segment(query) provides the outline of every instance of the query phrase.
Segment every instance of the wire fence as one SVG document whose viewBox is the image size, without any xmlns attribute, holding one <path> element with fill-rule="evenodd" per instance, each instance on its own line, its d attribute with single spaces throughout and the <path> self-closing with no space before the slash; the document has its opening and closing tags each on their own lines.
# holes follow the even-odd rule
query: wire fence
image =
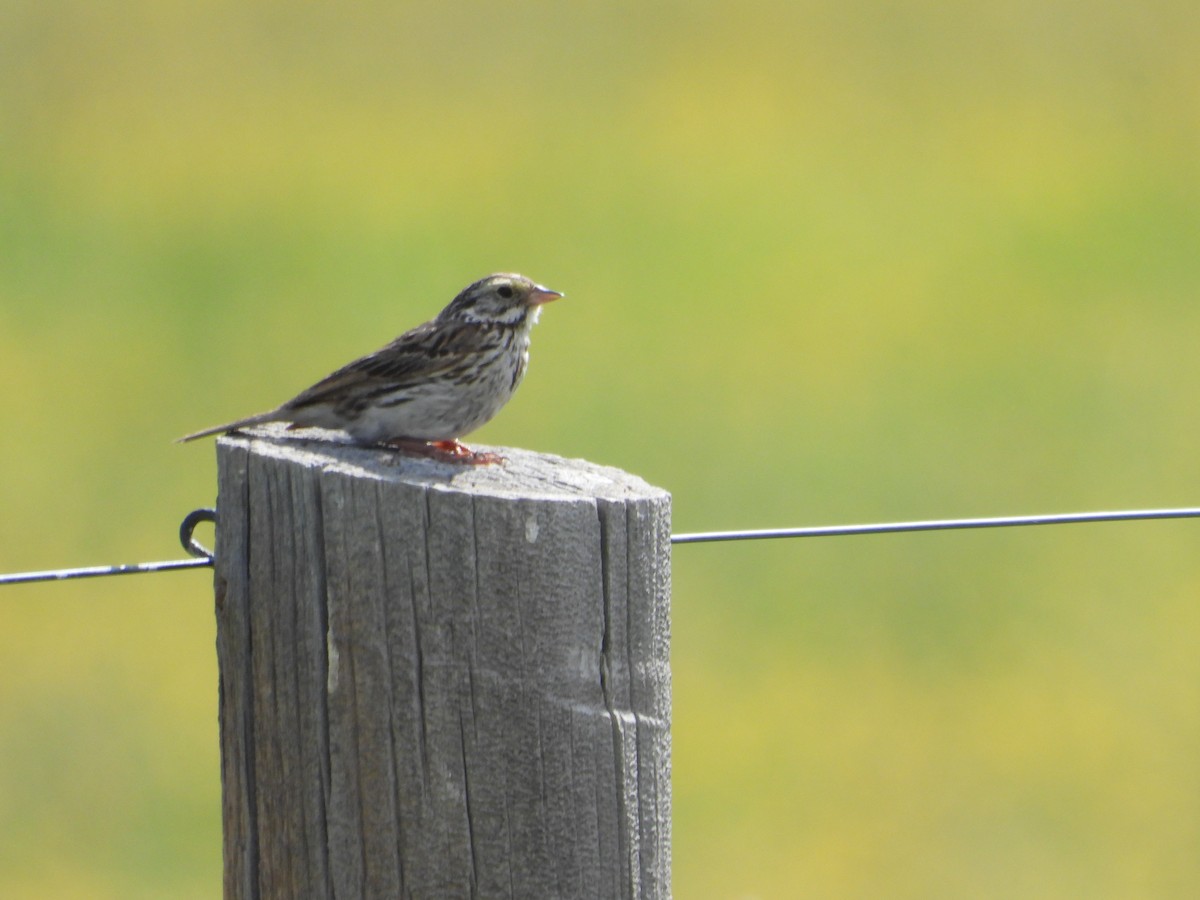
<svg viewBox="0 0 1200 900">
<path fill-rule="evenodd" d="M 737 530 L 673 534 L 671 544 L 681 544 L 777 539 L 850 536 L 973 529 L 1200 518 L 1200 508 L 1167 508 L 997 517 L 969 518 L 786 528 Z M 216 561 L 213 553 L 194 538 L 194 530 L 202 522 L 216 522 L 216 509 L 201 508 L 191 511 L 182 521 L 179 531 L 180 542 L 191 557 L 187 559 L 0 574 L 0 586 L 15 584 L 205 568 L 212 567 Z"/>
</svg>

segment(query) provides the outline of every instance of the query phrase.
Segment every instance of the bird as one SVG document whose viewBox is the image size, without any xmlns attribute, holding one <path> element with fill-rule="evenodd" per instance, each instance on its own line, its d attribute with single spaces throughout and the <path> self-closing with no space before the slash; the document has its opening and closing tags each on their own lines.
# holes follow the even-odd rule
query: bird
<svg viewBox="0 0 1200 900">
<path fill-rule="evenodd" d="M 503 461 L 497 454 L 470 450 L 458 440 L 492 419 L 511 398 L 524 377 L 528 364 L 531 332 L 544 304 L 565 296 L 517 273 L 494 273 L 468 285 L 436 317 L 400 335 L 381 349 L 352 361 L 276 408 L 179 437 L 184 442 L 264 423 L 287 422 L 289 429 L 312 427 L 344 430 L 357 445 L 378 445 L 444 460 L 483 465 Z"/>
</svg>

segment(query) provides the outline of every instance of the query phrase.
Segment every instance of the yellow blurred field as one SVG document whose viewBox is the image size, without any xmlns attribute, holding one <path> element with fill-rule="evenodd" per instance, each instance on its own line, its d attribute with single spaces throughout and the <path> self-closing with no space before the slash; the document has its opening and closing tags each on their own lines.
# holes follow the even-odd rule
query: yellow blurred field
<svg viewBox="0 0 1200 900">
<path fill-rule="evenodd" d="M 1180 0 L 1135 5 L 927 2 L 458 4 L 90 3 L 7 1 L 0 20 L 0 571 L 177 557 L 177 522 L 216 492 L 212 446 L 171 444 L 178 434 L 269 406 L 434 313 L 468 282 L 493 270 L 518 270 L 567 293 L 535 330 L 530 375 L 515 401 L 475 437 L 618 465 L 673 491 L 676 531 L 1194 504 L 1200 360 L 1200 9 Z M 1194 896 L 1200 891 L 1200 634 L 1198 525 L 1163 523 L 676 548 L 674 562 L 674 893 L 680 898 Z M 221 891 L 214 632 L 208 576 L 183 573 L 3 589 L 0 617 L 0 895 L 7 898 L 214 897 Z"/>
</svg>

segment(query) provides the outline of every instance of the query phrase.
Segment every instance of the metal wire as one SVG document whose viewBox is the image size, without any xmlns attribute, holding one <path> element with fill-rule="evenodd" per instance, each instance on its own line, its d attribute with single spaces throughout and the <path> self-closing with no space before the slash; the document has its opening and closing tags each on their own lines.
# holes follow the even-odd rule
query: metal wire
<svg viewBox="0 0 1200 900">
<path fill-rule="evenodd" d="M 671 542 L 675 544 L 784 538 L 822 537 L 926 531 L 1125 521 L 1194 518 L 1200 517 L 1200 508 L 1180 508 L 1076 513 L 1002 517 L 937 520 L 868 524 L 693 533 L 672 535 Z"/>
<path fill-rule="evenodd" d="M 1126 521 L 1200 518 L 1200 508 L 1158 509 L 916 521 L 902 522 L 688 533 L 671 535 L 671 544 L 680 544 L 788 538 L 829 537 L 892 533 Z M 214 554 L 194 539 L 193 532 L 199 522 L 216 522 L 216 510 L 198 508 L 187 515 L 180 526 L 180 541 L 192 559 L 4 574 L 0 574 L 0 585 L 63 580 L 114 575 L 135 574 L 210 567 L 214 565 Z"/>
<path fill-rule="evenodd" d="M 197 509 L 186 515 L 180 527 L 180 541 L 184 548 L 193 558 L 189 559 L 40 571 L 4 574 L 0 574 L 0 586 L 11 584 L 69 580 L 82 578 L 168 571 L 197 568 L 211 567 L 214 563 L 214 554 L 194 539 L 193 531 L 200 522 L 216 522 L 216 512 L 212 509 Z"/>
<path fill-rule="evenodd" d="M 194 537 L 194 530 L 199 523 L 206 522 L 216 523 L 216 510 L 212 508 L 199 508 L 186 515 L 180 525 L 179 536 L 180 542 L 184 549 L 192 556 L 206 561 L 211 565 L 215 558 L 214 553 L 199 543 Z"/>
</svg>

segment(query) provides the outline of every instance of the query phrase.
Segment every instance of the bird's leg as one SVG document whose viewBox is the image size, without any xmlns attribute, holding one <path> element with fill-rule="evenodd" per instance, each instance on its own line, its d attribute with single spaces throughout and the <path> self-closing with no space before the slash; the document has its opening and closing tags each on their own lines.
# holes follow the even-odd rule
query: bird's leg
<svg viewBox="0 0 1200 900">
<path fill-rule="evenodd" d="M 416 455 L 441 461 L 472 465 L 496 464 L 502 462 L 504 458 L 495 453 L 473 451 L 455 439 L 429 442 L 416 439 L 396 438 L 380 442 L 381 445 Z"/>
</svg>

